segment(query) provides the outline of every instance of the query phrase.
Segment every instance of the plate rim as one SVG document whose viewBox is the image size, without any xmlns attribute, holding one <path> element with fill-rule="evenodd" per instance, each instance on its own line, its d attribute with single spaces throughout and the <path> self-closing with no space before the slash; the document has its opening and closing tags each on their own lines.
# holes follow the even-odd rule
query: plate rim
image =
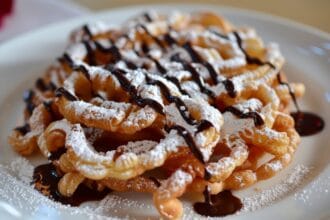
<svg viewBox="0 0 330 220">
<path fill-rule="evenodd" d="M 266 14 L 252 11 L 254 10 L 237 9 L 233 7 L 222 7 L 217 5 L 217 7 L 212 9 L 220 14 L 224 12 L 229 13 L 234 15 L 239 14 L 253 18 L 260 19 L 266 22 L 269 22 L 286 26 L 287 27 L 291 27 L 295 30 L 309 33 L 319 38 L 330 40 L 330 35 L 312 27 L 308 27 L 308 25 L 301 24 L 290 20 L 286 21 L 287 19 Z M 139 7 L 134 6 L 130 6 L 114 8 L 110 10 L 106 10 L 91 14 L 85 15 L 65 21 L 59 22 L 40 28 L 30 31 L 20 36 L 18 36 L 8 41 L 3 42 L 0 46 L 0 51 L 4 49 L 7 45 L 9 46 L 22 39 L 30 37 L 39 32 L 46 32 L 50 29 L 57 28 L 61 26 L 82 23 L 89 19 L 94 20 L 100 20 L 100 17 L 105 17 L 113 12 L 117 12 L 135 9 L 141 10 L 146 7 L 139 5 Z M 159 10 L 168 8 L 172 8 L 179 5 L 181 7 L 186 4 L 178 4 L 174 3 L 172 4 L 145 4 L 151 7 L 155 7 Z M 208 4 L 203 5 L 199 4 L 194 4 L 192 7 L 193 10 L 203 9 L 209 7 L 208 10 L 209 10 L 216 5 Z M 323 171 L 319 175 L 327 173 L 327 168 L 330 168 L 328 164 Z M 306 25 L 307 29 L 304 29 Z"/>
<path fill-rule="evenodd" d="M 263 12 L 250 9 L 246 9 L 213 3 L 202 4 L 198 3 L 189 3 L 194 9 L 196 8 L 215 11 L 221 14 L 221 11 L 225 11 L 229 13 L 240 14 L 246 16 L 252 17 L 269 22 L 278 24 L 293 28 L 310 33 L 330 41 L 330 34 L 324 31 L 310 25 L 301 23 L 288 18 L 282 17 L 277 15 L 269 14 Z M 7 45 L 14 43 L 22 38 L 26 38 L 28 34 L 29 35 L 33 35 L 37 32 L 47 31 L 47 29 L 51 29 L 60 26 L 71 23 L 75 23 L 81 20 L 86 20 L 91 19 L 97 17 L 102 17 L 115 11 L 123 11 L 147 7 L 146 10 L 150 10 L 150 8 L 154 7 L 158 7 L 158 11 L 161 8 L 172 8 L 176 6 L 182 7 L 188 5 L 184 3 L 171 3 L 166 3 L 168 4 L 161 3 L 147 4 L 149 3 L 141 4 L 136 4 L 125 6 L 121 6 L 102 10 L 83 15 L 63 21 L 56 22 L 42 27 L 31 30 L 21 35 L 14 36 L 14 37 L 4 41 L 0 43 L 0 50 Z M 157 9 L 154 10 L 157 11 Z"/>
</svg>

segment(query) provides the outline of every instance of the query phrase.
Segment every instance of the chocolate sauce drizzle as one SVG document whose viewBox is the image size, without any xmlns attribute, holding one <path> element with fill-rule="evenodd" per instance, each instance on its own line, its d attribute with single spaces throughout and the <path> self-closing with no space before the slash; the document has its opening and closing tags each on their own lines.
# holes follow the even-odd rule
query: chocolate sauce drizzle
<svg viewBox="0 0 330 220">
<path fill-rule="evenodd" d="M 215 94 L 212 91 L 205 87 L 205 85 L 204 81 L 202 77 L 190 63 L 184 62 L 182 60 L 183 67 L 192 74 L 192 79 L 196 82 L 199 87 L 201 91 L 202 92 L 213 98 L 215 98 Z"/>
<path fill-rule="evenodd" d="M 112 56 L 114 60 L 113 59 L 113 63 L 116 63 L 120 61 L 121 59 L 122 61 L 122 56 L 120 52 L 119 48 L 118 48 L 114 45 L 112 45 L 109 49 L 108 51 Z"/>
<path fill-rule="evenodd" d="M 147 84 L 156 85 L 159 87 L 162 94 L 170 103 L 174 103 L 179 111 L 182 117 L 188 124 L 193 125 L 197 127 L 197 133 L 212 126 L 211 122 L 204 120 L 197 122 L 190 114 L 187 107 L 182 100 L 178 97 L 172 96 L 170 91 L 168 87 L 162 82 L 158 80 L 152 79 L 147 76 L 146 77 Z M 137 89 L 133 86 L 130 83 L 124 76 L 125 72 L 122 70 L 116 69 L 112 69 L 112 73 L 116 76 L 119 81 L 121 85 L 131 96 L 136 103 L 143 106 L 146 104 L 150 105 L 154 109 L 159 112 L 164 112 L 162 105 L 155 101 L 150 99 L 144 99 L 137 95 Z M 177 125 L 167 129 L 168 133 L 172 129 L 177 130 L 178 132 L 185 140 L 192 152 L 196 157 L 199 160 L 203 163 L 205 163 L 202 154 L 194 141 L 192 136 L 186 129 L 181 126 Z"/>
<path fill-rule="evenodd" d="M 87 51 L 87 63 L 89 63 L 91 65 L 96 65 L 97 63 L 94 50 L 88 41 L 84 41 L 81 43 L 83 43 Z"/>
<path fill-rule="evenodd" d="M 179 125 L 173 125 L 175 126 L 167 127 L 166 125 L 165 129 L 168 133 L 171 130 L 176 130 L 180 136 L 182 136 L 187 144 L 190 150 L 193 154 L 201 163 L 205 164 L 205 162 L 203 156 L 203 155 L 198 147 L 197 147 L 195 142 L 191 134 L 183 127 Z"/>
<path fill-rule="evenodd" d="M 71 93 L 67 90 L 65 88 L 61 87 L 62 88 L 58 88 L 55 93 L 55 96 L 58 97 L 64 96 L 67 100 L 72 101 L 78 101 L 78 98 Z"/>
<path fill-rule="evenodd" d="M 53 101 L 44 101 L 43 104 L 45 108 L 48 112 L 52 113 L 52 108 L 51 107 L 53 103 Z"/>
<path fill-rule="evenodd" d="M 181 115 L 188 124 L 192 125 L 196 125 L 197 123 L 197 121 L 191 117 L 191 116 L 186 105 L 185 104 L 180 98 L 176 96 L 172 96 L 170 91 L 168 87 L 162 82 L 161 81 L 152 79 L 148 77 L 146 77 L 146 80 L 148 84 L 153 85 L 157 85 L 160 89 L 163 96 L 171 103 L 175 103 L 175 104 Z"/>
<path fill-rule="evenodd" d="M 152 38 L 154 42 L 160 46 L 160 48 L 164 49 L 165 48 L 161 40 L 157 37 L 150 33 L 146 26 L 142 24 L 138 24 L 140 25 L 137 25 L 137 27 L 140 27 L 146 34 Z"/>
<path fill-rule="evenodd" d="M 87 36 L 91 39 L 93 38 L 93 35 L 89 28 L 87 24 L 85 25 L 83 25 L 82 29 Z"/>
<path fill-rule="evenodd" d="M 47 90 L 48 89 L 44 81 L 42 80 L 44 79 L 38 78 L 36 81 L 35 85 L 37 89 L 38 89 L 43 92 Z"/>
<path fill-rule="evenodd" d="M 210 32 L 216 35 L 221 38 L 228 40 L 229 40 L 229 37 L 228 36 L 217 31 L 212 29 L 209 29 Z"/>
<path fill-rule="evenodd" d="M 19 132 L 23 135 L 24 135 L 31 131 L 30 125 L 27 123 L 26 123 L 22 126 L 16 127 L 15 130 Z"/>
<path fill-rule="evenodd" d="M 234 83 L 229 79 L 225 79 L 227 80 L 222 81 L 223 85 L 224 85 L 226 90 L 228 94 L 231 98 L 235 98 L 237 95 L 237 91 L 235 89 Z"/>
<path fill-rule="evenodd" d="M 149 176 L 151 177 L 147 177 L 152 181 L 153 181 L 156 186 L 156 187 L 160 187 L 161 185 L 161 184 L 158 179 L 152 176 Z"/>
<path fill-rule="evenodd" d="M 40 90 L 41 92 L 45 92 L 49 90 L 54 91 L 56 90 L 56 86 L 53 82 L 49 82 L 47 85 L 45 82 L 42 78 L 38 78 L 35 83 L 36 88 Z"/>
<path fill-rule="evenodd" d="M 121 86 L 125 91 L 129 93 L 130 96 L 136 104 L 142 107 L 144 107 L 147 105 L 151 107 L 159 113 L 163 115 L 165 114 L 165 113 L 161 104 L 160 104 L 156 101 L 152 99 L 147 98 L 143 98 L 139 95 L 138 94 L 137 88 L 131 84 L 129 80 L 123 75 L 125 75 L 125 71 L 119 69 L 113 68 L 113 66 L 112 65 L 108 65 L 107 69 L 111 71 L 113 75 L 117 78 Z"/>
<path fill-rule="evenodd" d="M 201 76 L 191 64 L 185 61 L 178 55 L 179 56 L 174 57 L 175 60 L 183 65 L 184 69 L 191 73 L 192 74 L 192 78 L 197 84 L 202 92 L 215 99 L 215 95 L 212 91 L 205 87 L 205 84 L 203 79 Z M 203 60 L 195 50 L 194 50 L 189 42 L 186 42 L 182 47 L 187 51 L 191 58 L 193 62 L 198 63 L 199 63 L 205 66 L 209 72 L 210 75 L 213 80 L 217 80 L 217 74 L 212 66 L 212 65 L 207 62 L 204 62 Z"/>
<path fill-rule="evenodd" d="M 26 105 L 25 109 L 26 107 L 27 112 L 31 115 L 35 107 L 36 107 L 34 103 L 33 102 L 33 98 L 35 94 L 33 90 L 26 90 L 25 92 L 24 90 L 23 97 L 23 101 L 24 101 Z"/>
<path fill-rule="evenodd" d="M 66 153 L 67 149 L 66 147 L 62 147 L 58 149 L 58 150 L 50 152 L 50 157 L 49 155 L 48 160 L 52 161 L 60 159 L 61 156 L 65 153 Z"/>
<path fill-rule="evenodd" d="M 239 47 L 244 54 L 248 63 L 250 64 L 263 65 L 269 65 L 271 68 L 276 69 L 276 67 L 271 63 L 267 61 L 267 62 L 262 61 L 258 58 L 254 57 L 252 57 L 249 55 L 248 54 L 243 47 L 242 43 L 242 39 L 241 38 L 237 32 L 233 32 L 234 35 L 237 41 Z"/>
<path fill-rule="evenodd" d="M 172 96 L 169 89 L 165 84 L 158 80 L 152 79 L 146 76 L 147 83 L 153 85 L 157 85 L 160 89 L 163 96 L 171 103 L 175 103 L 176 106 L 180 113 L 183 118 L 188 124 L 197 126 L 197 133 L 212 126 L 211 122 L 204 120 L 197 122 L 190 114 L 187 107 L 182 100 L 178 97 Z M 124 70 L 116 69 L 111 66 L 109 66 L 110 71 L 114 74 L 125 91 L 129 93 L 131 98 L 140 106 L 145 107 L 143 106 L 148 105 L 153 108 L 158 112 L 162 114 L 165 114 L 163 107 L 161 104 L 154 100 L 146 98 L 139 97 L 136 87 L 132 85 L 128 79 L 124 76 L 125 72 Z M 203 157 L 199 149 L 194 141 L 192 136 L 186 129 L 181 126 L 173 126 L 166 131 L 173 129 L 177 130 L 180 135 L 184 138 L 187 144 L 190 148 L 192 152 L 196 157 L 199 160 L 204 163 Z"/>
<path fill-rule="evenodd" d="M 233 106 L 228 106 L 230 107 L 225 108 L 224 112 L 230 112 L 236 116 L 243 119 L 246 118 L 252 118 L 254 120 L 254 124 L 257 126 L 260 126 L 264 124 L 264 121 L 260 114 L 257 111 L 243 112 L 239 109 Z"/>
<path fill-rule="evenodd" d="M 152 61 L 154 62 L 158 70 L 162 75 L 163 73 L 163 77 L 169 81 L 170 81 L 175 84 L 175 85 L 179 90 L 182 94 L 187 95 L 188 95 L 187 91 L 186 91 L 182 88 L 178 79 L 177 78 L 166 75 L 167 71 L 159 62 L 159 61 L 155 59 L 149 55 L 147 53 L 146 57 L 147 57 Z M 149 49 L 147 45 L 145 45 L 147 51 L 143 53 L 145 53 L 146 54 Z"/>
<path fill-rule="evenodd" d="M 165 41 L 168 45 L 169 46 L 171 46 L 177 44 L 177 41 L 169 34 L 171 33 L 166 33 L 163 37 Z"/>
<path fill-rule="evenodd" d="M 157 85 L 161 90 L 163 96 L 171 103 L 175 103 L 176 106 L 184 120 L 189 124 L 197 127 L 197 133 L 212 126 L 211 122 L 204 120 L 198 122 L 190 116 L 189 112 L 183 101 L 179 97 L 172 96 L 167 86 L 160 81 L 146 77 L 147 83 Z M 114 68 L 112 64 L 108 64 L 106 68 L 111 71 L 113 75 L 117 78 L 123 89 L 128 92 L 133 101 L 138 105 L 142 107 L 147 105 L 151 107 L 161 114 L 165 114 L 162 105 L 153 99 L 142 98 L 138 93 L 136 87 L 130 84 L 129 80 L 124 76 L 126 71 Z M 178 56 L 174 58 L 182 64 L 184 68 L 192 74 L 192 78 L 197 84 L 202 92 L 213 98 L 215 97 L 214 93 L 206 87 L 203 79 L 193 66 L 186 61 L 185 61 Z M 209 72 L 212 79 L 217 82 L 217 74 L 212 65 L 204 61 L 192 47 L 190 43 L 185 43 L 182 47 L 189 53 L 192 60 L 194 62 L 203 64 Z M 170 129 L 175 129 L 184 138 L 194 155 L 203 163 L 205 163 L 202 155 L 195 143 L 191 134 L 184 128 L 180 126 L 174 126 Z M 114 57 L 113 63 L 116 63 L 122 59 L 122 57 L 118 48 L 112 45 L 112 49 L 109 51 Z M 63 95 L 69 100 L 74 101 L 78 99 L 67 91 L 61 88 L 56 91 L 58 96 Z M 232 97 L 236 95 L 233 84 L 229 79 L 224 81 L 225 88 L 229 91 L 228 94 Z M 144 25 L 138 25 L 163 49 L 164 45 L 158 37 L 152 35 Z M 150 56 L 146 56 L 155 63 L 157 68 L 162 74 L 166 74 L 166 69 L 156 60 Z M 181 88 L 179 81 L 176 78 L 165 76 L 165 78 L 174 83 L 183 94 L 187 93 Z M 164 38 L 164 39 L 168 45 L 177 44 L 177 43 L 168 33 Z M 63 56 L 63 60 L 67 62 L 71 67 L 77 68 L 71 58 L 67 55 Z M 146 45 L 143 48 L 144 53 L 148 53 L 149 49 Z M 89 49 L 87 53 L 92 53 Z M 88 76 L 88 71 L 84 71 Z M 87 59 L 91 61 L 91 58 Z"/>
<path fill-rule="evenodd" d="M 280 72 L 279 74 L 278 72 L 277 77 L 278 83 L 287 87 L 292 100 L 295 106 L 297 111 L 295 112 L 291 112 L 290 114 L 293 118 L 295 122 L 295 128 L 298 133 L 302 136 L 306 136 L 313 135 L 320 132 L 324 129 L 325 125 L 325 123 L 323 119 L 319 116 L 313 113 L 307 112 L 302 112 L 299 107 L 296 97 L 289 83 L 282 81 Z"/>
<path fill-rule="evenodd" d="M 157 85 L 159 87 L 162 94 L 170 103 L 175 103 L 176 106 L 180 113 L 183 118 L 188 124 L 197 126 L 197 133 L 212 126 L 211 122 L 204 120 L 197 122 L 190 114 L 187 107 L 184 103 L 179 97 L 171 95 L 169 88 L 162 82 L 158 80 L 152 79 L 146 75 L 147 84 L 153 85 Z M 116 77 L 125 91 L 129 93 L 131 98 L 140 106 L 148 105 L 153 108 L 158 112 L 165 115 L 164 111 L 163 106 L 155 100 L 143 98 L 139 96 L 136 87 L 132 85 L 128 79 L 124 75 L 126 74 L 125 71 L 117 68 L 110 67 L 110 70 Z"/>
<path fill-rule="evenodd" d="M 288 89 L 289 93 L 294 104 L 297 111 L 300 112 L 300 108 L 299 108 L 297 100 L 295 95 L 290 85 L 289 84 L 289 83 L 282 81 L 281 74 L 282 73 L 278 73 L 277 76 L 277 80 L 280 85 L 285 85 Z"/>
<path fill-rule="evenodd" d="M 203 202 L 198 202 L 194 204 L 194 210 L 199 214 L 205 216 L 215 217 L 219 217 L 228 215 L 233 214 L 241 209 L 243 205 L 242 204 L 239 198 L 236 197 L 228 190 L 223 191 L 216 195 L 210 195 L 208 188 L 207 186 L 203 193 L 205 201 Z"/>
<path fill-rule="evenodd" d="M 189 54 L 193 62 L 199 63 L 205 66 L 209 73 L 211 78 L 214 83 L 218 83 L 218 75 L 212 65 L 208 62 L 203 60 L 195 50 L 194 50 L 189 42 L 187 42 L 182 46 Z M 192 78 L 198 85 L 201 91 L 212 98 L 216 97 L 214 93 L 206 87 L 203 79 L 193 66 L 187 62 L 183 60 L 177 55 L 176 61 L 183 64 L 184 68 L 192 74 Z M 234 85 L 230 79 L 227 79 L 221 83 L 223 83 L 230 97 L 234 98 L 236 96 L 236 92 L 234 86 Z M 164 50 L 165 46 L 161 40 L 157 37 L 151 34 L 147 28 L 147 27 L 141 24 L 137 26 L 142 28 L 147 35 L 148 35 Z M 109 51 L 102 48 L 101 51 L 107 51 L 115 56 L 114 64 L 123 58 L 120 54 L 119 49 L 114 46 Z M 166 43 L 171 46 L 171 45 L 178 44 L 175 39 L 172 38 L 168 32 L 163 37 Z M 166 74 L 166 69 L 160 65 L 160 63 L 156 59 L 151 59 L 155 63 L 157 68 L 162 74 Z M 173 76 L 172 78 L 166 78 L 171 81 L 177 85 L 179 89 L 183 94 L 188 94 L 179 86 L 178 80 L 173 80 Z M 132 69 L 136 69 L 137 67 L 136 65 L 131 63 L 124 60 L 127 66 Z M 145 54 L 149 51 L 149 49 L 146 44 L 142 44 L 142 49 Z M 90 33 L 87 26 L 84 26 L 86 34 Z M 148 56 L 150 60 L 150 58 L 152 57 Z"/>
<path fill-rule="evenodd" d="M 193 61 L 194 62 L 202 64 L 208 71 L 212 80 L 215 84 L 219 83 L 218 76 L 218 75 L 212 65 L 208 62 L 203 60 L 199 55 L 192 47 L 190 43 L 187 43 L 183 45 L 183 46 L 190 55 L 190 56 Z M 231 98 L 235 98 L 237 94 L 237 93 L 235 89 L 234 84 L 229 78 L 225 80 L 220 83 L 223 83 L 228 94 Z M 195 78 L 193 74 L 193 78 L 195 81 L 200 87 L 202 92 L 203 92 L 212 97 L 214 97 L 215 96 L 212 91 L 209 90 L 204 87 L 204 82 L 202 81 L 198 81 L 198 78 L 196 78 L 197 74 L 195 72 Z M 176 61 L 180 61 L 180 57 L 176 57 Z M 188 72 L 190 70 L 191 72 L 191 69 L 187 68 Z"/>
<path fill-rule="evenodd" d="M 201 91 L 212 98 L 214 98 L 215 94 L 205 86 L 204 80 L 201 76 L 192 65 L 180 58 L 178 54 L 170 59 L 173 61 L 180 62 L 186 70 L 192 74 L 192 79 L 196 82 L 199 87 Z M 189 42 L 187 42 L 181 46 L 189 53 L 189 54 L 193 62 L 203 64 L 208 71 L 212 80 L 215 84 L 218 83 L 218 75 L 212 65 L 208 62 L 203 60 L 199 54 L 194 50 Z M 171 37 L 169 33 L 162 36 L 166 43 L 171 46 L 175 44 L 178 45 L 177 41 Z M 164 49 L 164 46 L 160 39 L 150 34 L 146 27 L 142 25 L 142 27 L 149 36 L 163 49 Z M 234 98 L 236 95 L 236 93 L 232 82 L 232 86 L 230 87 L 225 86 L 225 87 L 230 97 Z M 153 59 L 159 71 L 164 74 L 166 70 L 160 65 L 158 61 L 157 62 Z M 143 53 L 147 53 L 149 50 L 146 44 L 142 44 Z M 222 83 L 228 84 L 229 78 Z"/>
<path fill-rule="evenodd" d="M 146 21 L 148 22 L 152 22 L 153 20 L 150 15 L 149 13 L 144 13 L 143 15 Z"/>
<path fill-rule="evenodd" d="M 183 64 L 184 68 L 191 73 L 192 73 L 193 80 L 197 83 L 200 88 L 202 92 L 214 98 L 215 96 L 213 92 L 208 89 L 204 86 L 204 82 L 200 75 L 197 72 L 191 65 L 192 64 L 184 65 L 188 63 L 182 59 L 179 54 L 175 54 L 171 57 L 171 61 L 179 62 Z M 183 46 L 189 54 L 193 62 L 199 63 L 203 65 L 208 71 L 212 80 L 215 84 L 219 83 L 218 76 L 218 75 L 212 65 L 208 62 L 203 60 L 198 54 L 192 47 L 190 43 L 187 43 Z M 237 93 L 235 89 L 234 84 L 229 78 L 225 80 L 220 83 L 223 83 L 228 94 L 231 98 L 235 98 L 237 94 Z"/>
</svg>

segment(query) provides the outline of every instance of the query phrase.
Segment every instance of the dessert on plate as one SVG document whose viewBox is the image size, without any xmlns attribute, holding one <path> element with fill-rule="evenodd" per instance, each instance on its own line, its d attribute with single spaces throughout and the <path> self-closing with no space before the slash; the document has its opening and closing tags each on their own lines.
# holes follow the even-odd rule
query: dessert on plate
<svg viewBox="0 0 330 220">
<path fill-rule="evenodd" d="M 200 215 L 221 216 L 233 213 L 240 209 L 243 204 L 229 191 L 248 187 L 257 182 L 271 177 L 286 167 L 292 160 L 301 139 L 295 128 L 295 120 L 302 118 L 303 112 L 290 115 L 289 105 L 304 94 L 304 85 L 300 83 L 288 83 L 282 68 L 285 61 L 277 45 L 273 43 L 265 44 L 254 29 L 235 27 L 222 17 L 210 12 L 183 13 L 175 12 L 168 15 L 148 12 L 134 18 L 119 26 L 101 22 L 82 26 L 72 32 L 68 46 L 64 52 L 49 68 L 44 75 L 36 80 L 35 87 L 25 92 L 23 96 L 26 106 L 24 113 L 25 125 L 13 129 L 8 141 L 19 154 L 28 155 L 39 151 L 49 162 L 35 168 L 33 179 L 35 188 L 51 198 L 65 204 L 78 205 L 83 201 L 101 198 L 112 191 L 124 192 L 129 191 L 150 193 L 160 216 L 171 219 L 177 219 L 184 213 L 179 197 L 186 193 L 203 193 L 206 201 L 194 203 L 194 208 Z"/>
</svg>

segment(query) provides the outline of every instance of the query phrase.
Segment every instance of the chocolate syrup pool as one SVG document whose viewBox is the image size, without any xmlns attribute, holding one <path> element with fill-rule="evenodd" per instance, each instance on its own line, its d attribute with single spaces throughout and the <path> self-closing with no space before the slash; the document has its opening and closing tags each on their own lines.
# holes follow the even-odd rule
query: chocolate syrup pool
<svg viewBox="0 0 330 220">
<path fill-rule="evenodd" d="M 290 114 L 293 118 L 295 122 L 295 128 L 297 132 L 298 132 L 300 136 L 307 136 L 316 134 L 322 131 L 325 125 L 325 123 L 323 119 L 315 113 L 307 112 L 300 111 L 300 109 L 295 95 L 289 83 L 287 82 L 282 81 L 281 74 L 282 73 L 278 73 L 277 76 L 278 83 L 287 87 L 292 100 L 297 111 L 295 112 L 290 113 Z"/>
<path fill-rule="evenodd" d="M 302 136 L 306 136 L 313 135 L 322 131 L 325 125 L 325 123 L 323 119 L 319 116 L 313 113 L 297 111 L 290 114 L 293 118 L 295 122 L 295 128 L 298 133 Z"/>
<path fill-rule="evenodd" d="M 230 190 L 226 190 L 221 192 L 216 195 L 210 195 L 208 191 L 209 190 L 205 190 L 203 194 L 204 194 L 205 200 L 204 202 L 198 202 L 194 204 L 194 210 L 199 214 L 204 216 L 217 217 L 225 216 L 231 214 L 233 214 L 238 211 L 243 207 L 241 200 L 233 195 Z"/>
<path fill-rule="evenodd" d="M 74 194 L 70 197 L 62 196 L 58 190 L 58 182 L 60 181 L 61 177 L 57 171 L 55 166 L 51 163 L 48 164 L 44 164 L 36 167 L 34 171 L 33 178 L 33 183 L 35 188 L 42 193 L 49 196 L 50 198 L 63 204 L 69 204 L 73 206 L 78 206 L 82 203 L 88 201 L 100 200 L 104 198 L 112 190 L 106 189 L 102 191 L 97 191 L 90 188 L 82 184 L 80 184 Z"/>
</svg>

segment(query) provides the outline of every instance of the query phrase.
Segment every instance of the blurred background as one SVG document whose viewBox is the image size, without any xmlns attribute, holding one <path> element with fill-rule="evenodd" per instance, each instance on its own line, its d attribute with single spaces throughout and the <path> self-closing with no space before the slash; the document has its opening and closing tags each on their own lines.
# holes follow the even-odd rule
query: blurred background
<svg viewBox="0 0 330 220">
<path fill-rule="evenodd" d="M 85 6 L 94 11 L 101 10 L 113 7 L 117 7 L 136 4 L 169 3 L 185 3 L 188 5 L 191 3 L 212 4 L 236 7 L 246 9 L 250 9 L 285 17 L 296 21 L 314 26 L 325 31 L 330 32 L 330 0 L 191 0 L 187 1 L 169 0 L 99 0 L 72 0 L 72 1 Z"/>
<path fill-rule="evenodd" d="M 178 3 L 178 0 L 0 0 L 0 42 L 9 39 L 27 31 L 52 23 L 65 20 L 70 18 L 108 9 L 125 6 L 147 4 L 164 3 Z M 290 19 L 294 21 L 306 24 L 314 27 L 326 32 L 330 33 L 330 0 L 241 0 L 192 0 L 188 1 L 179 1 L 182 3 L 186 3 L 188 8 L 190 4 L 196 3 L 203 4 L 213 4 L 253 10 Z"/>
</svg>

